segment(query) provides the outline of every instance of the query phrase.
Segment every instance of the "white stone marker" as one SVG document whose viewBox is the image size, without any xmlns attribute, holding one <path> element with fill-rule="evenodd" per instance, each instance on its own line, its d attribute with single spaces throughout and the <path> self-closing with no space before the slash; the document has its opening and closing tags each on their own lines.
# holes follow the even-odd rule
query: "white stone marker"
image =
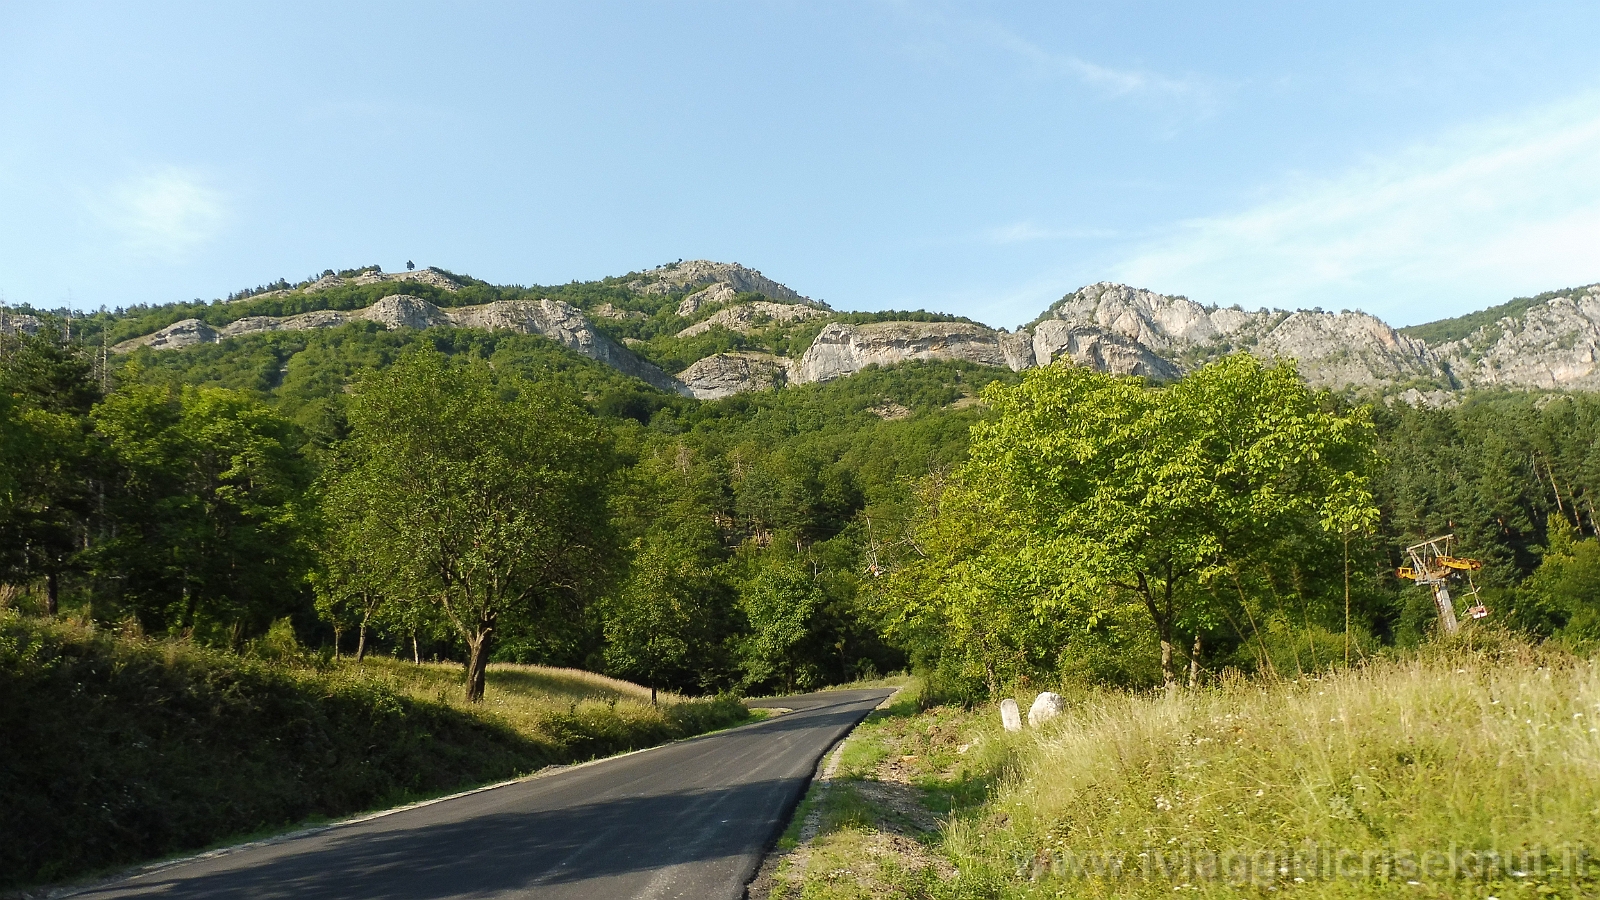
<svg viewBox="0 0 1600 900">
<path fill-rule="evenodd" d="M 1054 692 L 1046 691 L 1039 694 L 1031 706 L 1028 715 L 1028 724 L 1030 728 L 1037 727 L 1045 721 L 1055 717 L 1064 711 L 1065 703 L 1063 698 Z"/>
<path fill-rule="evenodd" d="M 1007 732 L 1018 732 L 1022 730 L 1022 723 L 1018 705 L 1014 699 L 1008 698 L 1001 701 L 1000 707 L 1003 726 Z"/>
</svg>

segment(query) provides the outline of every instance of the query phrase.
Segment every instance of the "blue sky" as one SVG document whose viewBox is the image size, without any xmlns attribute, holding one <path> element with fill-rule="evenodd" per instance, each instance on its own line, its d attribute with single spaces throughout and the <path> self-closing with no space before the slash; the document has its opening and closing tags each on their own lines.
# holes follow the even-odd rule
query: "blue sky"
<svg viewBox="0 0 1600 900">
<path fill-rule="evenodd" d="M 1543 290 L 1600 281 L 1600 3 L 943 3 L 939 2 L 38 4 L 0 2 L 0 299 L 88 307 L 214 297 L 281 277 L 297 280 L 330 267 L 436 265 L 499 283 L 565 283 L 699 257 L 741 262 L 842 309 L 928 308 L 1013 327 L 1083 283 L 1114 279 L 1221 305 L 1361 308 L 1401 325 L 1453 315 Z"/>
</svg>

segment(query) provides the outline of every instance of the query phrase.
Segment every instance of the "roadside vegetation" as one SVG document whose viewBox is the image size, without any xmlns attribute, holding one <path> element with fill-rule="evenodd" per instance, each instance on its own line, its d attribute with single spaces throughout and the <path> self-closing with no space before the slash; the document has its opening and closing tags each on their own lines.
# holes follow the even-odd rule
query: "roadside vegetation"
<svg viewBox="0 0 1600 900">
<path fill-rule="evenodd" d="M 285 623 L 237 654 L 187 641 L 112 634 L 87 624 L 40 620 L 0 611 L 0 844 L 0 888 L 62 879 L 322 819 L 390 806 L 683 737 L 743 721 L 748 713 L 735 701 L 672 698 L 653 706 L 646 689 L 590 675 L 532 666 L 496 666 L 489 671 L 484 703 L 468 703 L 460 696 L 460 667 L 370 657 L 361 663 L 304 653 Z"/>
<path fill-rule="evenodd" d="M 1290 679 L 1225 677 L 1196 690 L 1144 693 L 1081 689 L 1070 693 L 1065 714 L 1016 735 L 1003 732 L 996 708 L 937 705 L 922 711 L 910 695 L 870 719 L 847 743 L 834 782 L 813 787 L 767 895 L 773 898 L 1045 898 L 1279 895 L 1315 897 L 1585 897 L 1600 890 L 1600 671 L 1593 658 L 1481 630 L 1470 639 Z M 809 812 L 820 827 L 802 844 L 798 824 Z"/>
</svg>

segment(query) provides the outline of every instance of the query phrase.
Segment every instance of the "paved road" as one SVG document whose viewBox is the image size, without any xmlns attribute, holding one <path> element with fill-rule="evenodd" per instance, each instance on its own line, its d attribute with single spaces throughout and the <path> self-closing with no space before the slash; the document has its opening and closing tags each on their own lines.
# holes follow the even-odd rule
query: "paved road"
<svg viewBox="0 0 1600 900">
<path fill-rule="evenodd" d="M 623 898 L 738 898 L 804 790 L 820 756 L 891 692 L 865 689 L 779 698 L 754 704 L 795 710 L 764 722 L 352 824 L 165 869 L 74 894 L 86 898 L 366 898 L 396 900 L 529 897 L 616 900 Z"/>
</svg>

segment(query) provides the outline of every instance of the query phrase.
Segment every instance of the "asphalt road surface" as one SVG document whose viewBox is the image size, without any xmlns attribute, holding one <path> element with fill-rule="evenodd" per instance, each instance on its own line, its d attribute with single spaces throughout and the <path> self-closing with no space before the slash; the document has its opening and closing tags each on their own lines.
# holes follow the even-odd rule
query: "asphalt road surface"
<svg viewBox="0 0 1600 900">
<path fill-rule="evenodd" d="M 795 710 L 762 722 L 510 785 L 103 884 L 73 895 L 86 898 L 259 898 L 413 900 L 528 897 L 597 900 L 628 898 L 738 899 L 806 787 L 821 755 L 892 692 L 885 689 L 829 692 L 752 703 Z"/>
</svg>

